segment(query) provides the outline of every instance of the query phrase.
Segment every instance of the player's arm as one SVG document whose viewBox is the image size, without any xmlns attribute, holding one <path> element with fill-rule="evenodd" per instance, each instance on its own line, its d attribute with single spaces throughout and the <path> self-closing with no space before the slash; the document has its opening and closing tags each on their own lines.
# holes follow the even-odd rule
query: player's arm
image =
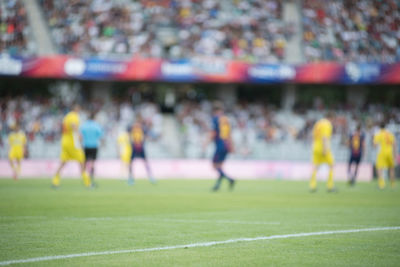
<svg viewBox="0 0 400 267">
<path fill-rule="evenodd" d="M 351 148 L 351 135 L 349 136 L 348 137 L 345 144 L 348 148 Z"/>
<path fill-rule="evenodd" d="M 203 149 L 205 150 L 215 138 L 217 134 L 218 133 L 214 130 L 210 131 L 210 132 L 208 136 L 203 144 Z"/>
<path fill-rule="evenodd" d="M 397 158 L 397 146 L 396 139 L 394 139 L 393 142 L 393 153 L 394 161 L 396 164 Z"/>
<path fill-rule="evenodd" d="M 23 136 L 23 149 L 24 157 L 27 158 L 29 154 L 28 149 L 27 142 L 27 138 L 25 134 Z"/>
<path fill-rule="evenodd" d="M 362 141 L 361 145 L 363 153 L 362 154 L 364 155 L 364 159 L 365 158 L 367 154 L 366 145 L 365 138 L 363 138 Z"/>
<path fill-rule="evenodd" d="M 330 150 L 330 140 L 329 138 L 325 136 L 325 138 L 324 136 L 322 140 L 323 142 L 323 154 L 326 155 Z"/>
<path fill-rule="evenodd" d="M 233 141 L 232 136 L 230 133 L 228 139 L 229 148 L 228 148 L 230 153 L 232 153 L 236 150 L 235 149 Z"/>
<path fill-rule="evenodd" d="M 378 138 L 379 139 L 378 135 L 376 134 L 375 133 L 373 140 L 373 144 L 375 148 L 378 147 L 379 142 Z"/>
</svg>

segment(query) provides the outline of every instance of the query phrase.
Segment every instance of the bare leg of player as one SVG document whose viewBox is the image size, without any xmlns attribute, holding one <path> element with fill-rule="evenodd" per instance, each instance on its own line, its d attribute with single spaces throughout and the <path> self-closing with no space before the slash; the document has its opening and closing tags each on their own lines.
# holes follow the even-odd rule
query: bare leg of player
<svg viewBox="0 0 400 267">
<path fill-rule="evenodd" d="M 389 171 L 391 185 L 392 189 L 395 185 L 395 168 L 390 168 Z"/>
<path fill-rule="evenodd" d="M 134 161 L 132 159 L 131 162 L 130 162 L 128 170 L 129 170 L 128 185 L 134 185 L 133 170 L 133 165 Z"/>
<path fill-rule="evenodd" d="M 348 182 L 351 186 L 352 181 L 352 177 L 353 177 L 351 169 L 352 169 L 351 166 L 352 168 L 352 163 L 349 163 L 348 166 Z"/>
<path fill-rule="evenodd" d="M 13 160 L 9 160 L 9 162 L 13 172 L 13 179 L 16 180 L 18 179 L 17 175 L 17 171 L 15 166 Z"/>
<path fill-rule="evenodd" d="M 20 174 L 21 170 L 21 162 L 18 158 L 16 161 L 16 179 L 19 179 Z"/>
<path fill-rule="evenodd" d="M 383 175 L 384 169 L 379 169 L 377 170 L 378 174 L 378 186 L 380 189 L 384 189 L 385 185 L 385 180 Z"/>
<path fill-rule="evenodd" d="M 228 180 L 230 185 L 230 189 L 232 190 L 234 186 L 235 182 L 235 180 L 227 176 L 222 169 L 222 163 L 213 163 L 213 167 L 219 174 L 219 176 L 213 188 L 211 189 L 214 191 L 218 191 L 221 183 L 224 178 Z"/>
<path fill-rule="evenodd" d="M 312 169 L 312 173 L 310 181 L 309 186 L 311 192 L 315 192 L 317 189 L 317 182 L 316 175 L 319 168 L 319 165 L 313 165 Z"/>
<path fill-rule="evenodd" d="M 355 167 L 354 173 L 352 177 L 352 184 L 354 185 L 355 184 L 358 172 L 358 170 L 359 164 L 356 164 Z"/>
<path fill-rule="evenodd" d="M 152 174 L 149 163 L 148 163 L 147 159 L 144 159 L 144 162 L 145 166 L 148 176 L 149 179 L 152 184 L 155 184 L 156 182 L 156 181 Z"/>
<path fill-rule="evenodd" d="M 334 186 L 333 171 L 333 165 L 330 165 L 329 167 L 329 171 L 327 183 L 327 188 L 328 192 L 335 192 L 336 190 Z"/>
<path fill-rule="evenodd" d="M 94 167 L 95 163 L 94 160 L 90 160 L 88 161 L 87 161 L 85 165 L 86 165 L 85 170 L 87 170 L 89 174 L 91 180 L 92 186 L 96 186 L 96 184 L 94 182 Z"/>
<path fill-rule="evenodd" d="M 80 162 L 81 176 L 84 183 L 85 187 L 90 187 L 92 185 L 91 180 L 87 172 L 86 171 L 85 166 L 85 162 L 82 162 L 81 164 Z"/>
<path fill-rule="evenodd" d="M 58 187 L 60 184 L 60 173 L 61 171 L 64 167 L 66 163 L 65 161 L 62 161 L 59 166 L 52 180 L 52 186 L 54 187 Z"/>
</svg>

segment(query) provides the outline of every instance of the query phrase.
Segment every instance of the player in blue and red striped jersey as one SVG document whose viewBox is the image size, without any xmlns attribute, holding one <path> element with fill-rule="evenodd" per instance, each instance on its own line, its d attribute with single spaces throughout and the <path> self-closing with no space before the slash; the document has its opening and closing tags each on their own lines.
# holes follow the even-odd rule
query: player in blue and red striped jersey
<svg viewBox="0 0 400 267">
<path fill-rule="evenodd" d="M 357 127 L 355 131 L 349 136 L 348 145 L 350 149 L 350 156 L 348 166 L 348 182 L 350 185 L 354 185 L 356 180 L 358 169 L 359 164 L 362 158 L 362 156 L 365 150 L 365 137 L 363 133 L 361 131 L 361 125 L 357 125 Z M 353 163 L 355 166 L 354 165 L 354 170 L 352 173 L 352 167 Z"/>
<path fill-rule="evenodd" d="M 146 169 L 150 182 L 154 183 L 157 181 L 153 177 L 149 164 L 146 157 L 145 149 L 144 145 L 146 137 L 148 131 L 143 122 L 140 115 L 132 126 L 130 132 L 130 139 L 132 147 L 131 161 L 129 165 L 129 172 L 128 185 L 134 185 L 133 168 L 133 162 L 135 158 L 142 158 L 144 162 Z"/>
<path fill-rule="evenodd" d="M 211 134 L 210 141 L 214 141 L 215 145 L 215 152 L 212 160 L 214 169 L 218 172 L 219 176 L 216 183 L 212 189 L 214 191 L 218 191 L 220 187 L 221 183 L 223 179 L 227 179 L 229 183 L 231 191 L 234 188 L 235 180 L 228 176 L 226 174 L 222 169 L 222 166 L 229 152 L 233 151 L 233 146 L 231 136 L 231 126 L 228 117 L 225 117 L 223 107 L 221 103 L 215 103 L 213 109 L 214 115 L 212 121 L 212 125 L 213 129 Z"/>
</svg>

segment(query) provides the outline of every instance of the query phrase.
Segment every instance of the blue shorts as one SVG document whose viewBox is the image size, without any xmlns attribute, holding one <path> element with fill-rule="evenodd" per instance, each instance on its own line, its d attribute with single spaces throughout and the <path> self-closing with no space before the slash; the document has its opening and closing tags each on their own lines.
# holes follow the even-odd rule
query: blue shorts
<svg viewBox="0 0 400 267">
<path fill-rule="evenodd" d="M 355 155 L 354 154 L 350 156 L 349 163 L 350 164 L 354 163 L 358 165 L 360 163 L 361 159 L 361 154 Z"/>
<path fill-rule="evenodd" d="M 224 147 L 225 148 L 220 147 L 222 148 L 217 148 L 214 154 L 213 159 L 213 163 L 222 163 L 226 158 L 228 154 L 228 150 Z"/>
<path fill-rule="evenodd" d="M 135 149 L 133 146 L 132 149 L 131 160 L 133 160 L 135 158 L 141 158 L 146 159 L 146 156 L 144 148 L 143 148 L 139 150 L 140 149 Z"/>
</svg>

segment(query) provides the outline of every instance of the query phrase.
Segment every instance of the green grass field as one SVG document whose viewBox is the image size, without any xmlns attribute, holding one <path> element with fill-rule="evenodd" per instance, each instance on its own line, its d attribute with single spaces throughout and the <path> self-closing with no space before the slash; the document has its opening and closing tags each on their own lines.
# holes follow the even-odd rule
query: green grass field
<svg viewBox="0 0 400 267">
<path fill-rule="evenodd" d="M 374 183 L 359 183 L 353 189 L 342 183 L 338 183 L 339 193 L 327 194 L 324 183 L 320 183 L 318 193 L 308 193 L 307 182 L 271 181 L 239 181 L 233 193 L 228 191 L 226 186 L 219 193 L 210 193 L 214 180 L 163 180 L 154 186 L 146 180 L 139 180 L 132 188 L 123 181 L 100 180 L 98 189 L 92 190 L 84 189 L 79 180 L 63 179 L 61 187 L 57 190 L 50 189 L 50 179 L 22 180 L 0 179 L 0 265 L 10 260 L 26 259 L 39 257 L 97 252 L 119 251 L 119 254 L 104 254 L 34 262 L 19 263 L 26 266 L 325 266 L 400 266 L 400 229 L 332 234 L 259 240 L 235 241 L 203 247 L 173 248 L 157 251 L 138 251 L 121 253 L 125 250 L 152 248 L 245 238 L 336 230 L 345 230 L 392 226 L 400 226 L 400 187 L 379 191 Z"/>
</svg>

